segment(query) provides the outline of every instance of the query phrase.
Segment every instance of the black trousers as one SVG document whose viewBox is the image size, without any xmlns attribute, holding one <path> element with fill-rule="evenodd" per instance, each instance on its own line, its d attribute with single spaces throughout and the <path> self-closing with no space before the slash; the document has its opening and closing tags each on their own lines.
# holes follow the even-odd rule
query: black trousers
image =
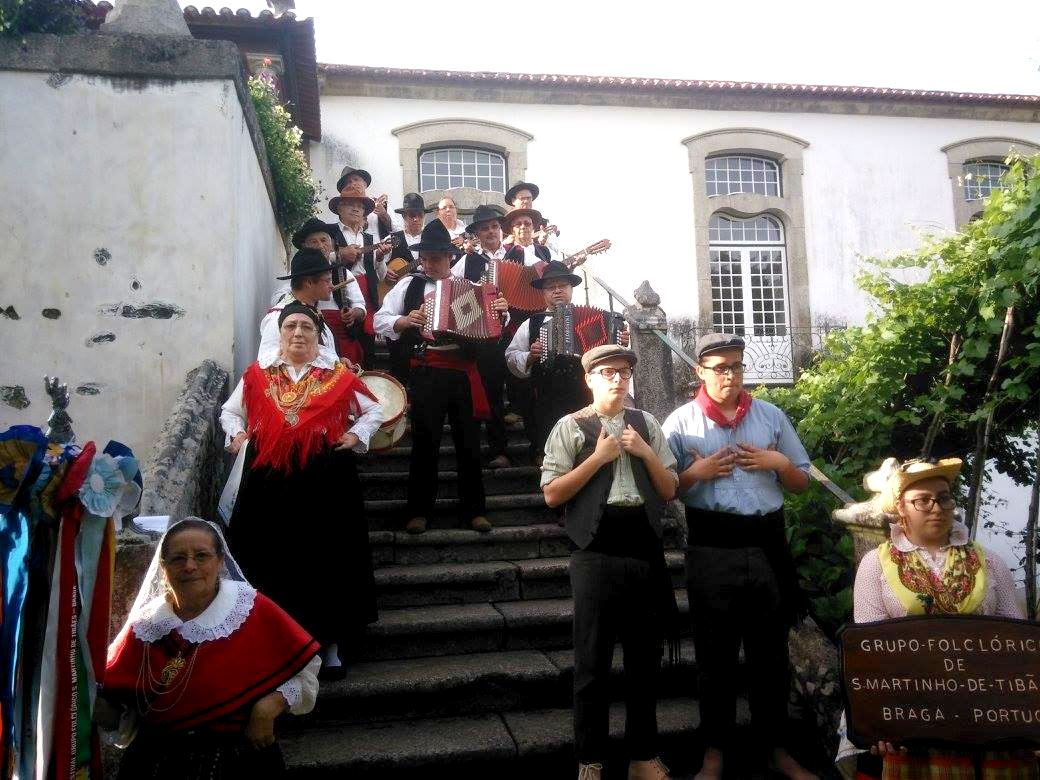
<svg viewBox="0 0 1040 780">
<path fill-rule="evenodd" d="M 504 353 L 505 345 L 497 343 L 482 347 L 477 359 L 477 365 L 489 403 L 491 415 L 489 420 L 484 421 L 485 436 L 489 447 L 489 459 L 506 454 L 507 436 L 504 421 L 504 395 L 507 370 Z"/>
<path fill-rule="evenodd" d="M 467 524 L 475 517 L 486 513 L 481 467 L 478 422 L 474 419 L 468 375 L 462 371 L 422 366 L 412 366 L 409 393 L 411 404 L 409 412 L 412 428 L 412 451 L 410 461 L 407 510 L 409 517 L 431 517 L 434 509 L 438 476 L 438 458 L 443 425 L 446 416 L 450 425 L 458 466 L 459 519 Z"/>
<path fill-rule="evenodd" d="M 731 745 L 735 726 L 739 649 L 743 643 L 749 701 L 757 744 L 771 746 L 782 745 L 786 735 L 787 708 L 790 686 L 788 651 L 788 626 L 775 573 L 763 549 L 758 547 L 728 548 L 697 546 L 686 550 L 686 574 L 690 607 L 693 620 L 702 730 L 707 744 L 721 748 Z"/>
<path fill-rule="evenodd" d="M 530 412 L 530 418 L 525 417 L 525 426 L 531 441 L 532 455 L 544 454 L 545 444 L 552 429 L 561 418 L 585 407 L 593 402 L 591 391 L 584 381 L 584 373 L 579 377 L 567 373 L 549 378 L 534 379 L 530 382 L 534 389 L 534 397 Z M 530 424 L 526 425 L 529 418 Z"/>
<path fill-rule="evenodd" d="M 574 725 L 576 758 L 581 763 L 603 762 L 607 756 L 609 733 L 609 690 L 614 644 L 620 640 L 623 651 L 626 714 L 625 745 L 630 760 L 648 760 L 658 755 L 656 708 L 657 682 L 662 653 L 660 626 L 653 606 L 657 597 L 650 561 L 582 550 L 572 552 L 569 568 L 574 601 Z"/>
<path fill-rule="evenodd" d="M 410 361 L 413 351 L 411 345 L 407 344 L 402 344 L 400 339 L 395 340 L 387 339 L 386 342 L 389 355 L 389 372 L 405 386 L 408 386 L 410 378 Z"/>
</svg>

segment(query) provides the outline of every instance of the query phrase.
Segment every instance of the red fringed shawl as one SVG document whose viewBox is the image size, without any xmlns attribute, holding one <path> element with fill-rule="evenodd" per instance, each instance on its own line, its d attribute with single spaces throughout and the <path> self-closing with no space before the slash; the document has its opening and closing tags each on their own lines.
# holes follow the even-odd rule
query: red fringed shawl
<svg viewBox="0 0 1040 780">
<path fill-rule="evenodd" d="M 144 722 L 150 726 L 179 730 L 205 725 L 214 730 L 236 730 L 243 727 L 249 714 L 245 708 L 299 673 L 321 648 L 299 625 L 271 600 L 257 592 L 252 609 L 242 625 L 226 638 L 190 645 L 174 630 L 158 641 L 147 644 L 138 639 L 130 625 L 117 637 L 110 651 L 103 687 L 103 693 L 140 710 L 147 693 L 148 708 L 143 714 Z M 170 682 L 170 693 L 153 694 L 140 688 L 148 682 L 141 680 L 144 654 L 149 653 L 150 668 L 157 674 L 179 652 L 186 658 L 197 648 L 189 679 L 181 690 L 177 676 Z M 190 666 L 186 663 L 178 674 L 188 674 Z"/>
<path fill-rule="evenodd" d="M 298 382 L 293 382 L 280 366 L 263 369 L 255 362 L 246 371 L 243 378 L 245 404 L 247 411 L 249 436 L 255 449 L 254 467 L 263 466 L 282 471 L 303 467 L 311 456 L 333 446 L 349 427 L 351 415 L 360 417 L 360 407 L 356 397 L 358 391 L 375 401 L 375 397 L 355 375 L 341 363 L 330 369 L 313 368 Z M 303 406 L 295 408 L 303 400 Z"/>
</svg>

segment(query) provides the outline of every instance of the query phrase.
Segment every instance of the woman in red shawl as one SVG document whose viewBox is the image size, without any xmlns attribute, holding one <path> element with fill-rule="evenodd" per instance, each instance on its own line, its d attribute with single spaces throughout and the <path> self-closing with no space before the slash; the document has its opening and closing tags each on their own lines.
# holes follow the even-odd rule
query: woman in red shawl
<svg viewBox="0 0 1040 780">
<path fill-rule="evenodd" d="M 118 730 L 116 744 L 130 744 L 120 764 L 119 778 L 170 780 L 232 780 L 278 776 L 286 770 L 274 733 L 274 720 L 284 711 L 301 714 L 312 710 L 317 689 L 318 645 L 293 619 L 245 581 L 216 526 L 195 517 L 173 524 L 164 535 L 125 626 L 110 647 L 104 680 L 97 699 L 96 717 L 103 729 Z"/>
<path fill-rule="evenodd" d="M 338 648 L 351 644 L 366 625 L 378 619 L 367 526 L 355 457 L 367 451 L 368 440 L 382 421 L 381 407 L 357 376 L 342 363 L 328 361 L 319 353 L 320 313 L 299 302 L 288 303 L 279 316 L 280 353 L 251 364 L 223 407 L 221 419 L 232 453 L 246 447 L 241 483 L 229 524 L 229 544 L 250 581 L 291 615 L 322 644 L 323 677 L 334 679 L 343 673 Z"/>
</svg>

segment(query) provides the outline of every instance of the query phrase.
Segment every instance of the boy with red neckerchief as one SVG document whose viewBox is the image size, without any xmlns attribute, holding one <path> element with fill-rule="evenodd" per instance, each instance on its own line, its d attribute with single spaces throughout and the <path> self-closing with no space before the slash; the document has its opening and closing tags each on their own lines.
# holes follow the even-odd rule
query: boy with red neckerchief
<svg viewBox="0 0 1040 780">
<path fill-rule="evenodd" d="M 679 466 L 679 496 L 685 504 L 689 533 L 686 568 L 699 681 L 701 718 L 706 750 L 698 780 L 722 778 L 724 748 L 733 747 L 739 650 L 743 643 L 755 742 L 768 749 L 771 768 L 794 780 L 809 780 L 816 777 L 798 764 L 785 749 L 789 684 L 787 636 L 790 627 L 804 609 L 784 531 L 783 506 L 784 490 L 800 494 L 808 488 L 810 460 L 790 421 L 778 407 L 750 396 L 743 388 L 743 339 L 732 334 L 710 333 L 698 339 L 695 350 L 701 384 L 695 399 L 673 412 L 661 426 Z"/>
</svg>

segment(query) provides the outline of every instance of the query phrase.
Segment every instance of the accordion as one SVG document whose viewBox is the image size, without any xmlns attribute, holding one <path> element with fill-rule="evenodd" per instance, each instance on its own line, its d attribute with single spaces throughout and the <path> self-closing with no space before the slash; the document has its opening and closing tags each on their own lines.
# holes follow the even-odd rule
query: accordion
<svg viewBox="0 0 1040 780">
<path fill-rule="evenodd" d="M 426 322 L 421 334 L 424 339 L 431 341 L 445 338 L 481 341 L 500 339 L 502 332 L 502 316 L 491 307 L 497 295 L 495 287 L 489 284 L 476 284 L 463 278 L 451 276 L 437 281 L 435 290 L 427 294 L 424 301 Z"/>
<path fill-rule="evenodd" d="M 483 281 L 496 287 L 504 298 L 509 302 L 510 308 L 526 312 L 534 312 L 543 310 L 545 306 L 543 292 L 531 286 L 531 281 L 541 276 L 547 263 L 541 262 L 531 266 L 527 266 L 504 260 L 493 260 L 488 263 L 484 276 Z"/>
<path fill-rule="evenodd" d="M 539 335 L 543 347 L 541 363 L 553 363 L 557 358 L 568 356 L 580 358 L 583 354 L 594 347 L 606 344 L 620 344 L 620 333 L 625 330 L 625 319 L 620 313 L 606 311 L 593 307 L 562 304 L 552 308 L 551 317 L 542 324 Z"/>
</svg>

